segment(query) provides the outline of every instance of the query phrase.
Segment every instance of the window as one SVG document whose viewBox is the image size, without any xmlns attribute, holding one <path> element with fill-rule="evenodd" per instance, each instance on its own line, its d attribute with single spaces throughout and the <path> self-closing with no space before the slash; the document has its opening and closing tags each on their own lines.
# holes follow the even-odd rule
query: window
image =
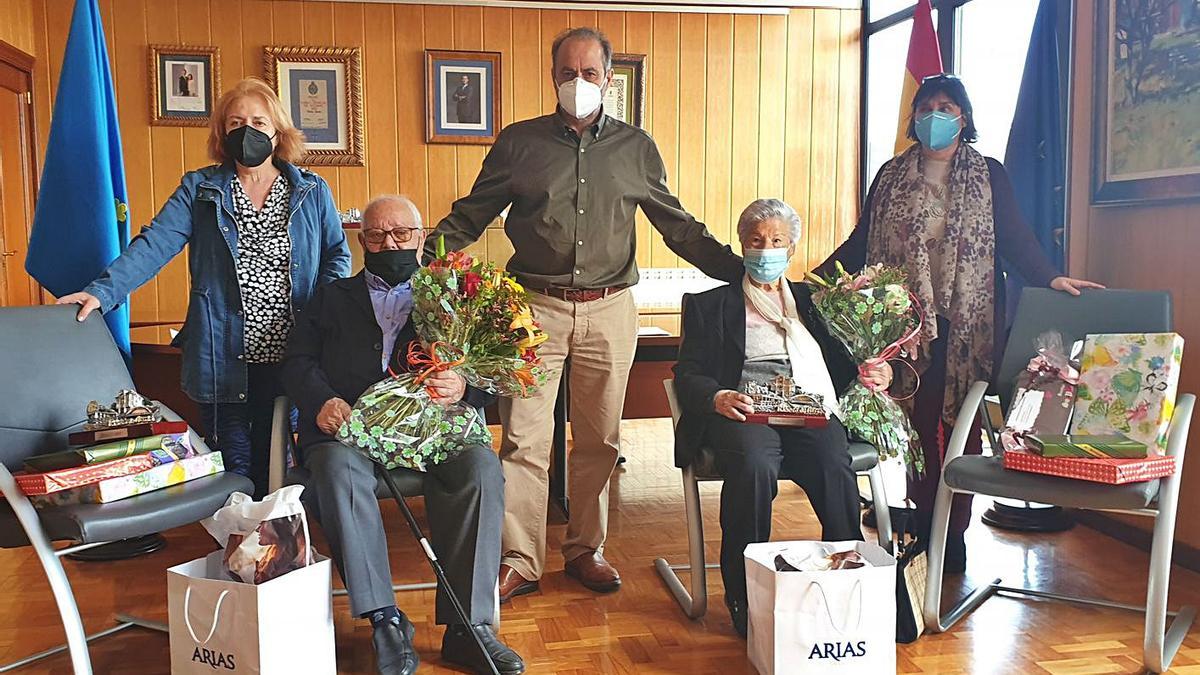
<svg viewBox="0 0 1200 675">
<path fill-rule="evenodd" d="M 944 65 L 963 79 L 973 104 L 979 139 L 975 147 L 983 154 L 1003 160 L 1022 75 L 1030 35 L 1039 0 L 933 0 L 933 17 L 943 54 L 954 56 Z M 912 23 L 913 0 L 864 0 L 864 10 L 869 19 L 866 29 L 866 79 L 862 141 L 862 191 L 864 195 L 879 168 L 892 157 L 899 119 L 899 102 Z"/>
<path fill-rule="evenodd" d="M 967 89 L 975 112 L 975 122 L 980 135 L 975 147 L 983 154 L 1003 161 L 1022 76 L 1030 36 L 1038 4 L 1038 0 L 976 0 L 958 9 L 959 38 L 956 69 Z"/>
</svg>

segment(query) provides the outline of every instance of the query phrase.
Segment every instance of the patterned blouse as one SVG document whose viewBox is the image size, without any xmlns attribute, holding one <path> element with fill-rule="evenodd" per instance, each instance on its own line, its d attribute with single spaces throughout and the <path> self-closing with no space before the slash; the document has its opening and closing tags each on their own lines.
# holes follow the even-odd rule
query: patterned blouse
<svg viewBox="0 0 1200 675">
<path fill-rule="evenodd" d="M 275 179 L 261 211 L 256 208 L 238 179 L 233 180 L 233 196 L 238 232 L 238 253 L 235 264 L 245 318 L 244 337 L 246 361 L 250 363 L 277 363 L 283 358 L 289 333 L 294 323 L 291 304 L 290 254 L 291 244 L 288 228 L 288 211 L 291 191 L 289 181 L 281 174 Z"/>
</svg>

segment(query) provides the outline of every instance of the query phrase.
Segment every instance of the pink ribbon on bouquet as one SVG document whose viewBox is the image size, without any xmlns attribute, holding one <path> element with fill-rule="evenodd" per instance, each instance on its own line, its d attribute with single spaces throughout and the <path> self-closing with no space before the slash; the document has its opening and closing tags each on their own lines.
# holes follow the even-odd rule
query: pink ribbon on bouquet
<svg viewBox="0 0 1200 675">
<path fill-rule="evenodd" d="M 909 294 L 910 300 L 917 313 L 917 321 L 915 325 L 909 332 L 886 347 L 876 356 L 868 359 L 858 365 L 858 372 L 860 380 L 865 377 L 869 366 L 873 367 L 886 362 L 897 360 L 909 367 L 916 379 L 912 393 L 906 396 L 897 398 L 893 396 L 885 390 L 883 393 L 896 401 L 902 401 L 910 399 L 914 396 L 920 384 L 920 375 L 908 360 L 900 358 L 904 348 L 918 336 L 923 325 L 923 309 L 915 295 L 910 290 Z"/>
</svg>

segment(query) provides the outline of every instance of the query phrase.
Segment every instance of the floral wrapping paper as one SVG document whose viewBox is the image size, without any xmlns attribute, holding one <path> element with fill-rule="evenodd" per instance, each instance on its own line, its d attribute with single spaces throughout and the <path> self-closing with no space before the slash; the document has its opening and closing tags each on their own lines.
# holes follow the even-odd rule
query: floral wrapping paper
<svg viewBox="0 0 1200 675">
<path fill-rule="evenodd" d="M 138 473 L 102 480 L 98 482 L 42 495 L 34 495 L 29 498 L 35 507 L 107 503 L 150 492 L 225 471 L 220 452 L 210 452 L 160 465 Z"/>
<path fill-rule="evenodd" d="M 1047 458 L 1025 450 L 1008 448 L 1003 454 L 1003 466 L 1008 469 L 1109 484 L 1120 484 L 1152 480 L 1174 474 L 1176 467 L 1175 457 L 1158 456 L 1136 459 L 1098 458 Z"/>
<path fill-rule="evenodd" d="M 1070 433 L 1099 435 L 1119 433 L 1146 444 L 1152 454 L 1165 454 L 1167 435 L 1175 404 L 1184 339 L 1176 333 L 1150 333 L 1146 334 L 1103 334 L 1086 336 L 1081 363 L 1080 379 Z"/>
</svg>

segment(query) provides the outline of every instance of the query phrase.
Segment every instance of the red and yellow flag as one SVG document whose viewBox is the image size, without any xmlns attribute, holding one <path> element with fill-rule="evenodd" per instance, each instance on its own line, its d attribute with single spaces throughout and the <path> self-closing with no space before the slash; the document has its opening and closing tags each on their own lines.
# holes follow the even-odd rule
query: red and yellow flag
<svg viewBox="0 0 1200 675">
<path fill-rule="evenodd" d="M 920 83 L 926 77 L 943 72 L 939 43 L 935 27 L 932 20 L 931 0 L 918 0 L 914 13 L 912 30 L 909 45 L 898 119 L 898 129 L 895 146 L 895 154 L 899 155 L 913 143 L 906 135 L 912 103 Z"/>
</svg>

